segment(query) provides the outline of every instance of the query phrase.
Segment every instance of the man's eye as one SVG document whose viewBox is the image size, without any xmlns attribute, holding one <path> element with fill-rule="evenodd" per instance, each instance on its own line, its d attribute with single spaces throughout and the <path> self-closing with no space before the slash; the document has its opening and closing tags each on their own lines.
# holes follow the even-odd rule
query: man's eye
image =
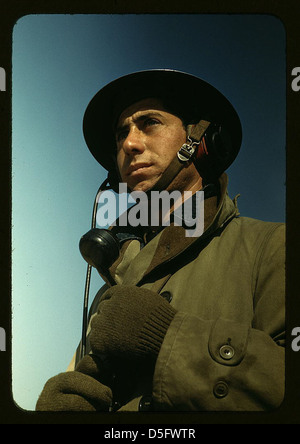
<svg viewBox="0 0 300 444">
<path fill-rule="evenodd" d="M 116 141 L 119 142 L 125 139 L 126 139 L 127 135 L 128 135 L 128 131 L 122 131 L 118 133 L 117 133 L 116 137 Z"/>
<path fill-rule="evenodd" d="M 148 118 L 150 119 L 145 120 L 145 124 L 148 126 L 152 126 L 160 123 L 159 122 L 158 120 L 153 118 Z"/>
</svg>

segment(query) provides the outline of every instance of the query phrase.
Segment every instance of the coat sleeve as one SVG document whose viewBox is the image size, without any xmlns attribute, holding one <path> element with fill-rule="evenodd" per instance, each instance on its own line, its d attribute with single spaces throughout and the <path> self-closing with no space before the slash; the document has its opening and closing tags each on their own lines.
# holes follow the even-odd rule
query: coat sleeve
<svg viewBox="0 0 300 444">
<path fill-rule="evenodd" d="M 280 224 L 267 238 L 255 266 L 253 277 L 253 320 L 251 326 L 229 319 L 205 320 L 190 314 L 178 312 L 170 326 L 159 354 L 153 379 L 153 399 L 156 410 L 201 411 L 256 411 L 269 410 L 279 407 L 284 397 L 285 373 L 285 260 L 284 224 Z"/>
</svg>

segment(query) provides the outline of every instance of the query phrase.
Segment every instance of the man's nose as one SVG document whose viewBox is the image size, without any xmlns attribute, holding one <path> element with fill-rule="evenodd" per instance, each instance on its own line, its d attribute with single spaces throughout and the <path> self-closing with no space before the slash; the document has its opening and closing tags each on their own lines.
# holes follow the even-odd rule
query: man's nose
<svg viewBox="0 0 300 444">
<path fill-rule="evenodd" d="M 125 153 L 129 155 L 142 153 L 145 149 L 145 145 L 141 132 L 137 129 L 139 128 L 131 128 L 123 142 L 123 149 Z"/>
</svg>

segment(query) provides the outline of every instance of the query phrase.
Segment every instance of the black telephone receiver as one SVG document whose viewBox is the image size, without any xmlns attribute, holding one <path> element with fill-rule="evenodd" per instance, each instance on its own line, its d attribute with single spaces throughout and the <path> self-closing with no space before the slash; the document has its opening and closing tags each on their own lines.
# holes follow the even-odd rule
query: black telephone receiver
<svg viewBox="0 0 300 444">
<path fill-rule="evenodd" d="M 118 257 L 120 253 L 119 239 L 110 231 L 106 229 L 93 228 L 80 238 L 79 248 L 82 255 L 88 264 L 97 269 L 99 273 L 105 274 L 105 271 L 108 270 Z M 115 285 L 115 281 L 111 281 L 111 285 Z M 108 280 L 109 276 L 107 276 Z"/>
<path fill-rule="evenodd" d="M 83 309 L 82 331 L 81 348 L 80 353 L 82 358 L 84 357 L 86 349 L 86 337 L 88 314 L 88 306 L 90 282 L 92 267 L 96 268 L 99 272 L 104 274 L 112 285 L 116 284 L 114 280 L 106 272 L 113 263 L 118 257 L 120 253 L 120 248 L 119 241 L 115 235 L 110 231 L 106 229 L 100 229 L 96 228 L 96 215 L 99 198 L 102 192 L 110 188 L 107 186 L 108 180 L 107 178 L 101 185 L 97 192 L 94 202 L 92 218 L 92 223 L 91 230 L 81 237 L 79 244 L 79 248 L 82 255 L 88 265 L 87 268 Z"/>
</svg>

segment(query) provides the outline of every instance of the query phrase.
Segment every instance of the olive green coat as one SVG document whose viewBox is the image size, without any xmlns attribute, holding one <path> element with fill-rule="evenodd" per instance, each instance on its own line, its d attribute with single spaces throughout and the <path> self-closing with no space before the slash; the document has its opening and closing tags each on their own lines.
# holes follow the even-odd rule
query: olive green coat
<svg viewBox="0 0 300 444">
<path fill-rule="evenodd" d="M 236 201 L 229 198 L 227 192 L 227 177 L 224 173 L 220 180 L 221 197 L 218 203 L 212 198 L 205 202 L 205 232 L 200 238 L 187 238 L 183 227 L 168 226 L 141 250 L 138 241 L 132 240 L 124 244 L 120 258 L 109 270 L 118 284 L 136 285 L 171 295 L 171 303 L 177 312 L 167 332 L 157 359 L 152 385 L 153 409 L 157 411 L 254 411 L 274 409 L 280 405 L 284 398 L 285 360 L 284 350 L 285 312 L 285 225 L 281 223 L 272 223 L 239 216 Z M 141 396 L 149 394 L 139 387 L 129 403 L 120 410 L 137 410 Z M 97 300 L 92 307 L 99 305 Z"/>
</svg>

